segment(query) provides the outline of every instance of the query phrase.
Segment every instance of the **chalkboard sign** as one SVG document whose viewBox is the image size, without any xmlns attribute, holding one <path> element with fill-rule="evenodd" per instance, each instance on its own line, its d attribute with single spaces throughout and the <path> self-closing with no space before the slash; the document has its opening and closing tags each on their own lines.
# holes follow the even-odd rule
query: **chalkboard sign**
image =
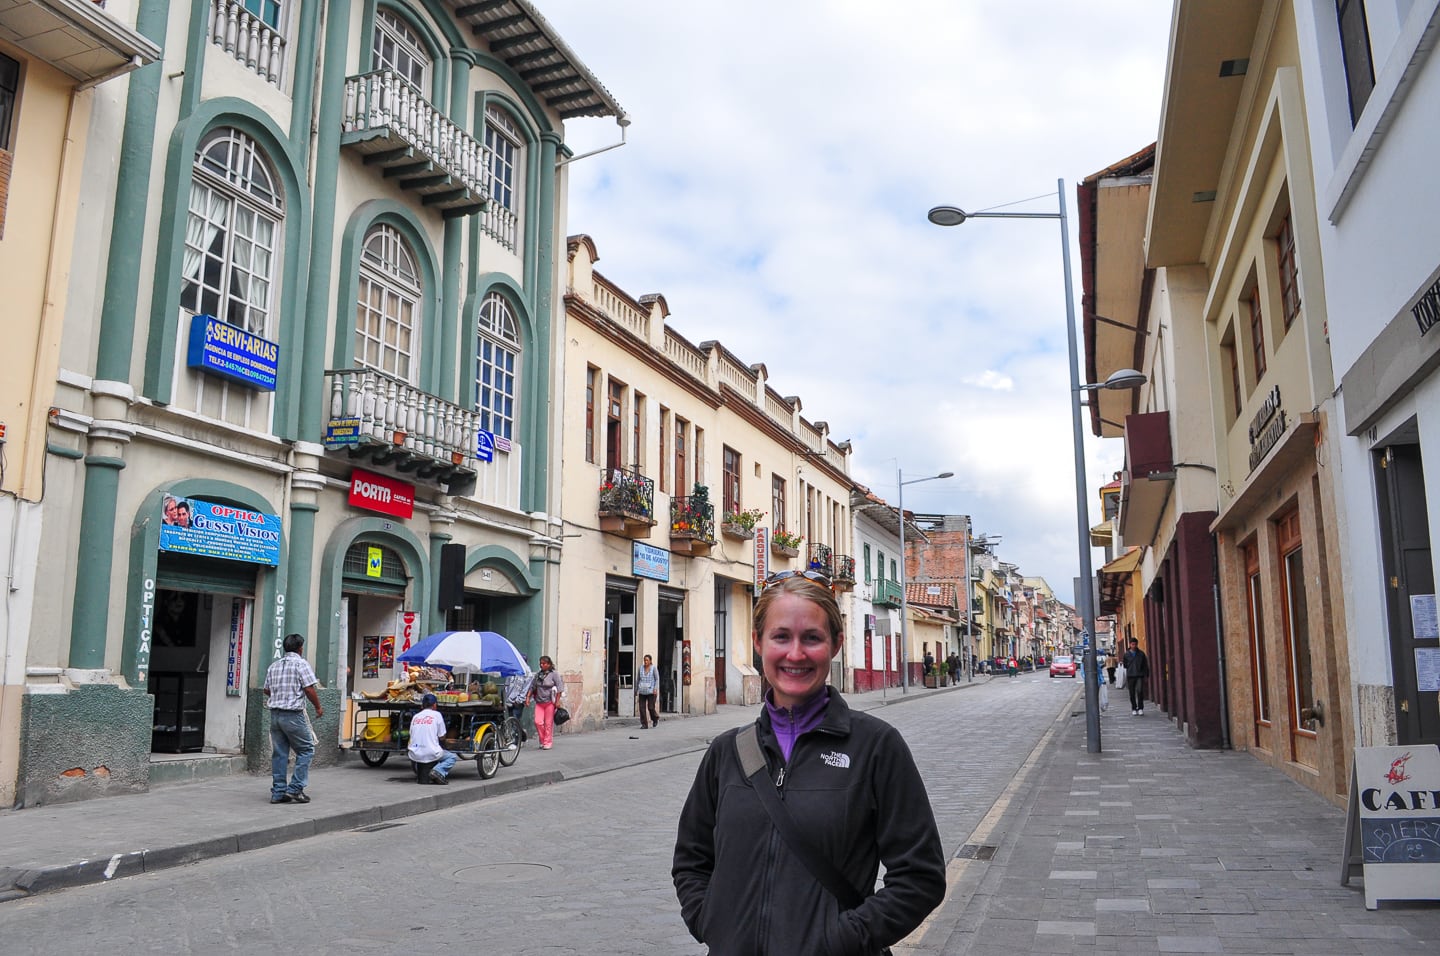
<svg viewBox="0 0 1440 956">
<path fill-rule="evenodd" d="M 1440 900 L 1440 751 L 1434 744 L 1409 747 L 1357 747 L 1352 767 L 1344 862 L 1341 875 L 1341 884 L 1347 886 L 1356 866 L 1363 868 L 1367 909 L 1376 909 L 1381 900 Z"/>
</svg>

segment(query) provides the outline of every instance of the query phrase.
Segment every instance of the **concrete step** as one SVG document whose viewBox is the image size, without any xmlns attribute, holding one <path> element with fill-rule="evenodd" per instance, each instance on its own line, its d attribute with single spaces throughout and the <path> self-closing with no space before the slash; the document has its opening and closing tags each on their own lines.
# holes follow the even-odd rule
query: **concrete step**
<svg viewBox="0 0 1440 956">
<path fill-rule="evenodd" d="M 191 783 L 202 780 L 247 773 L 245 755 L 202 753 L 177 755 L 151 755 L 149 783 L 152 788 L 171 785 Z"/>
</svg>

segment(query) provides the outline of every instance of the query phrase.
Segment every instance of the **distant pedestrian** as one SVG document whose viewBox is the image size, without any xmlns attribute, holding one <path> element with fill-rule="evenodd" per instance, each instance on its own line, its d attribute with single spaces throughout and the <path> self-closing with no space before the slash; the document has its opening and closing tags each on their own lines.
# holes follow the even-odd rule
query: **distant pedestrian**
<svg viewBox="0 0 1440 956">
<path fill-rule="evenodd" d="M 935 659 L 932 653 L 927 650 L 924 655 L 923 660 L 923 674 L 927 676 L 932 674 L 934 670 Z"/>
<path fill-rule="evenodd" d="M 1123 662 L 1126 673 L 1126 682 L 1129 692 L 1133 716 L 1143 716 L 1145 681 L 1150 672 L 1148 656 L 1140 649 L 1138 639 L 1130 638 L 1128 652 L 1124 655 Z"/>
<path fill-rule="evenodd" d="M 648 729 L 658 723 L 660 719 L 656 703 L 659 686 L 659 676 L 651 655 L 646 654 L 636 679 L 636 690 L 638 706 L 642 729 Z"/>
<path fill-rule="evenodd" d="M 952 681 L 957 680 L 962 669 L 961 659 L 958 653 L 952 652 L 947 659 L 948 670 Z"/>
<path fill-rule="evenodd" d="M 514 719 L 520 728 L 520 738 L 522 743 L 528 740 L 528 734 L 523 727 L 523 719 L 528 692 L 532 679 L 532 675 L 528 673 L 511 675 L 506 679 L 505 692 L 505 705 L 508 716 Z"/>
<path fill-rule="evenodd" d="M 753 645 L 770 688 L 757 721 L 716 736 L 702 760 L 680 816 L 671 872 L 686 928 L 716 956 L 768 953 L 789 956 L 878 956 L 917 927 L 945 897 L 945 856 L 925 785 L 903 736 L 891 724 L 854 709 L 826 682 L 844 632 L 844 620 L 831 589 L 808 578 L 793 575 L 766 586 L 754 609 Z M 883 861 L 885 873 L 880 889 L 875 884 Z"/>
<path fill-rule="evenodd" d="M 303 657 L 304 639 L 299 633 L 291 633 L 282 640 L 283 656 L 272 663 L 267 670 L 263 689 L 266 705 L 270 712 L 270 728 L 272 748 L 272 782 L 271 803 L 310 803 L 310 797 L 305 792 L 316 740 L 304 706 L 307 699 L 314 706 L 316 719 L 323 717 L 323 708 L 317 694 L 318 680 L 311 666 Z M 291 750 L 295 755 L 293 775 L 288 773 Z"/>
<path fill-rule="evenodd" d="M 410 759 L 416 765 L 433 764 L 425 778 L 419 777 L 419 769 L 417 765 L 417 783 L 448 784 L 448 774 L 458 760 L 458 755 L 445 749 L 440 740 L 446 736 L 447 729 L 443 716 L 438 710 L 436 694 L 426 693 L 422 700 L 422 709 L 412 717 L 409 728 L 409 741 L 407 752 Z"/>
<path fill-rule="evenodd" d="M 534 701 L 534 719 L 542 751 L 551 749 L 553 740 L 555 710 L 564 694 L 564 683 L 555 670 L 553 660 L 548 656 L 541 656 L 539 660 L 540 672 L 533 677 L 527 695 L 527 702 Z"/>
<path fill-rule="evenodd" d="M 1118 660 L 1112 649 L 1106 656 L 1106 669 L 1109 683 L 1114 685 L 1115 681 L 1116 669 L 1118 665 Z"/>
</svg>

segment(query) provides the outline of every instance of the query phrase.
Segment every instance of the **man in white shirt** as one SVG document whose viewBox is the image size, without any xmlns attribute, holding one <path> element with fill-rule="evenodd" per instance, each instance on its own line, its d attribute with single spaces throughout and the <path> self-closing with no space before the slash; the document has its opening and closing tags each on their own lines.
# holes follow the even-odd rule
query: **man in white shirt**
<svg viewBox="0 0 1440 956">
<path fill-rule="evenodd" d="M 423 709 L 412 718 L 410 725 L 408 757 L 417 764 L 435 763 L 427 775 L 430 783 L 443 785 L 448 783 L 448 773 L 458 759 L 457 755 L 444 749 L 439 741 L 446 735 L 445 722 L 437 707 L 437 697 L 433 694 L 428 693 L 422 698 Z"/>
</svg>

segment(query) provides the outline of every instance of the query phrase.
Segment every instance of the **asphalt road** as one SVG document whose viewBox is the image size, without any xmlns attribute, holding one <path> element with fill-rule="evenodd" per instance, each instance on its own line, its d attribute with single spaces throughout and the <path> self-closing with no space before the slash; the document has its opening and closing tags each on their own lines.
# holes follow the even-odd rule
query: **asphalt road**
<svg viewBox="0 0 1440 956">
<path fill-rule="evenodd" d="M 412 818 L 380 828 L 345 832 L 6 904 L 1 927 L 6 951 L 37 954 L 115 951 L 154 953 L 379 953 L 460 951 L 502 954 L 617 954 L 703 954 L 682 924 L 669 875 L 676 820 L 700 756 L 689 754 Z M 1050 680 L 1043 672 L 917 699 L 872 711 L 902 731 L 925 778 L 949 858 L 966 843 L 1060 712 L 1077 708 L 1075 680 Z"/>
</svg>

